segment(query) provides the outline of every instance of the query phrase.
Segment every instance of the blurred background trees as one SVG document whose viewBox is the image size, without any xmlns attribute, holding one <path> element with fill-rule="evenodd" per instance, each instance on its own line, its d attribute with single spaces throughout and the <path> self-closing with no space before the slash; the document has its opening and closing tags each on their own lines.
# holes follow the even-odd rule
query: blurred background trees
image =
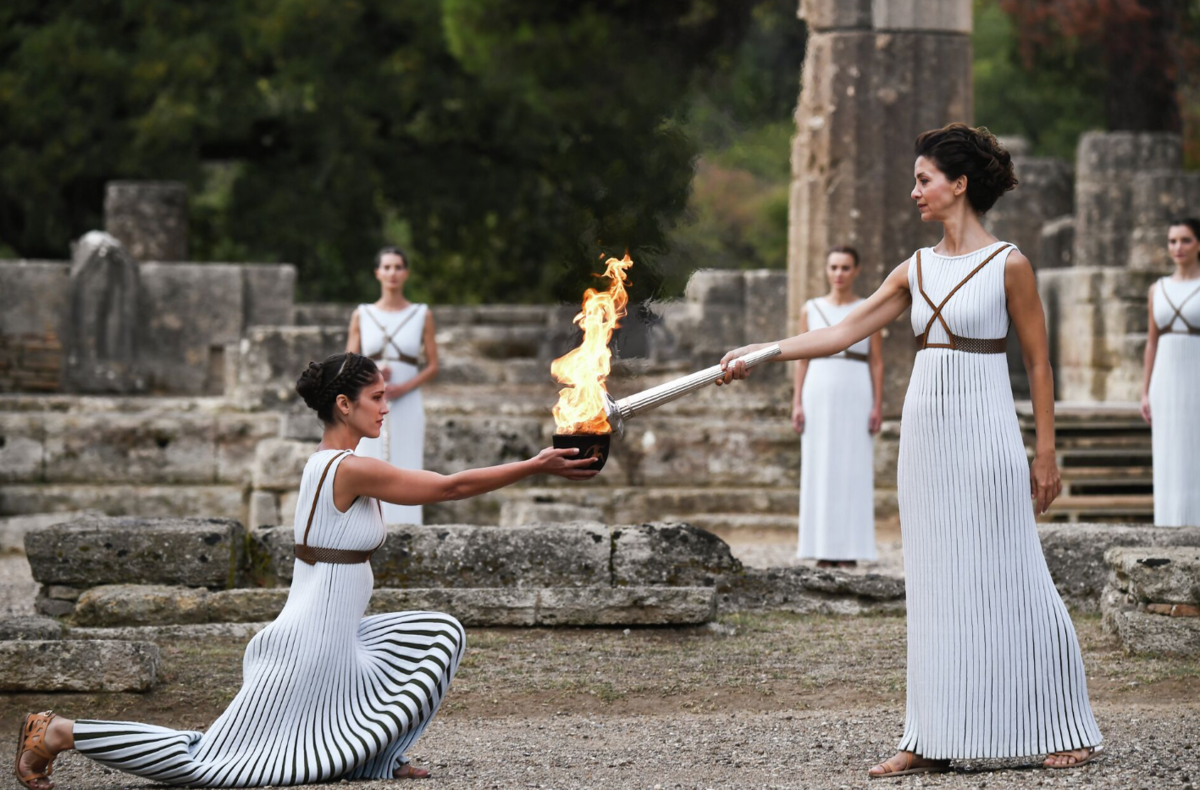
<svg viewBox="0 0 1200 790">
<path fill-rule="evenodd" d="M 0 257 L 63 258 L 72 239 L 101 223 L 103 184 L 117 178 L 180 179 L 191 186 L 191 257 L 195 260 L 290 261 L 299 267 L 302 298 L 356 300 L 372 294 L 371 255 L 383 243 L 399 243 L 411 252 L 414 297 L 444 302 L 576 300 L 600 253 L 632 252 L 635 298 L 677 294 L 695 267 L 784 267 L 790 142 L 806 34 L 793 0 L 587 0 L 562 4 L 521 0 L 248 0 L 238 3 L 180 3 L 169 0 L 6 0 L 0 17 Z M 1155 128 L 1183 128 L 1196 164 L 1196 113 L 1184 66 L 1193 55 L 1197 10 L 1183 0 L 1104 0 L 1128 16 L 1120 29 L 1150 36 L 1162 51 L 1129 86 L 1112 84 L 1122 46 L 1145 47 L 1132 33 L 1113 44 L 1113 30 L 1043 0 L 976 0 L 976 119 L 998 133 L 1028 135 L 1037 152 L 1071 157 L 1079 134 L 1089 128 L 1129 128 L 1129 117 Z M 1135 113 L 1114 95 L 1145 100 Z"/>
</svg>

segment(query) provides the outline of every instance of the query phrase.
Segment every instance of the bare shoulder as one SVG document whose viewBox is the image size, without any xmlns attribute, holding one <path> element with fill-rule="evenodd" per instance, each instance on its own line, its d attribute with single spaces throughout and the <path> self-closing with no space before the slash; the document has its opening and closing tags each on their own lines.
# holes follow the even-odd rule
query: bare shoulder
<svg viewBox="0 0 1200 790">
<path fill-rule="evenodd" d="M 1005 262 L 1005 270 L 1004 277 L 1006 287 L 1033 288 L 1036 292 L 1036 280 L 1032 264 L 1028 258 L 1016 248 L 1009 253 Z"/>
<path fill-rule="evenodd" d="M 1009 253 L 1006 259 L 1006 271 L 1011 271 L 1015 269 L 1024 269 L 1032 272 L 1033 267 L 1031 261 L 1018 249 L 1014 248 Z"/>
<path fill-rule="evenodd" d="M 909 290 L 909 275 L 910 267 L 915 257 L 915 252 L 914 255 L 902 262 L 892 270 L 884 281 L 894 287 L 899 287 L 905 290 Z"/>
</svg>

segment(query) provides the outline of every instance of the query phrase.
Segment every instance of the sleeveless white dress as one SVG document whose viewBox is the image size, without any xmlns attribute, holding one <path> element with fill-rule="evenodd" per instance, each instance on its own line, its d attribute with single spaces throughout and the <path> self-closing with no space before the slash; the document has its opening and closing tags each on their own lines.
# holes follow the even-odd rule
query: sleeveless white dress
<svg viewBox="0 0 1200 790">
<path fill-rule="evenodd" d="M 250 641 L 243 660 L 244 685 L 229 707 L 205 733 L 126 722 L 78 720 L 73 728 L 77 751 L 106 766 L 168 784 L 208 787 L 258 787 L 350 779 L 389 778 L 437 711 L 465 651 L 465 632 L 455 617 L 435 612 L 403 612 L 364 617 L 374 584 L 370 563 L 309 565 L 297 559 L 287 603 L 278 618 Z M 301 542 L 314 496 L 317 500 L 308 546 L 347 550 L 369 550 L 379 546 L 385 534 L 376 499 L 359 498 L 344 512 L 338 511 L 331 496 L 337 467 L 348 453 L 331 450 L 314 453 L 305 467 L 295 521 L 296 541 Z M 318 493 L 322 472 L 333 460 L 333 465 Z"/>
<path fill-rule="evenodd" d="M 1200 526 L 1200 439 L 1200 293 L 1200 281 L 1177 282 L 1168 277 L 1158 280 L 1153 303 L 1153 316 L 1160 333 L 1149 389 L 1151 416 L 1153 459 L 1154 523 L 1159 526 Z"/>
<path fill-rule="evenodd" d="M 927 347 L 917 353 L 903 409 L 898 470 L 898 493 L 906 578 L 908 647 L 906 723 L 899 747 L 932 759 L 1025 756 L 1098 745 L 1102 739 L 1090 709 L 1081 654 L 1073 625 L 1050 577 L 1037 533 L 1030 494 L 1029 467 L 1012 396 L 1006 355 Z M 909 281 L 913 296 L 912 327 L 918 336 L 929 328 L 929 343 L 948 344 L 947 332 L 977 340 L 1005 339 L 1009 325 L 1005 289 L 1005 262 L 1011 249 L 997 243 L 965 256 L 943 257 L 926 248 L 920 252 L 923 283 L 918 283 L 916 257 L 910 262 Z M 927 298 L 938 304 L 987 257 L 1001 251 L 947 301 L 938 322 Z"/>
<path fill-rule="evenodd" d="M 428 306 L 414 303 L 399 311 L 383 311 L 372 305 L 361 304 L 358 308 L 362 353 L 391 368 L 388 384 L 399 384 L 414 378 L 420 370 L 414 363 L 399 360 L 400 352 L 415 360 L 421 353 Z M 379 438 L 362 438 L 356 450 L 359 455 L 384 460 L 399 468 L 417 470 L 424 469 L 425 416 L 421 390 L 417 389 L 389 402 L 390 411 Z M 384 519 L 387 524 L 423 524 L 423 511 L 421 506 L 382 503 Z"/>
<path fill-rule="evenodd" d="M 810 359 L 801 394 L 805 420 L 801 441 L 799 537 L 797 556 L 802 559 L 835 560 L 873 560 L 877 557 L 874 534 L 873 440 L 868 428 L 873 392 L 868 363 L 842 353 L 831 357 Z M 824 299 L 810 300 L 805 306 L 809 330 L 840 323 L 861 301 L 837 307 Z M 849 348 L 849 353 L 865 357 L 869 350 L 869 337 Z"/>
</svg>

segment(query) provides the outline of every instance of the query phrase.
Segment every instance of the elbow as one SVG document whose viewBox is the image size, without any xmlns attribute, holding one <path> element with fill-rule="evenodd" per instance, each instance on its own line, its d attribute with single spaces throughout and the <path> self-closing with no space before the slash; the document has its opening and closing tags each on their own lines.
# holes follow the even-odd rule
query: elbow
<svg viewBox="0 0 1200 790">
<path fill-rule="evenodd" d="M 426 365 L 425 371 L 427 376 L 426 381 L 432 381 L 437 377 L 440 369 L 438 362 L 434 361 Z"/>
</svg>

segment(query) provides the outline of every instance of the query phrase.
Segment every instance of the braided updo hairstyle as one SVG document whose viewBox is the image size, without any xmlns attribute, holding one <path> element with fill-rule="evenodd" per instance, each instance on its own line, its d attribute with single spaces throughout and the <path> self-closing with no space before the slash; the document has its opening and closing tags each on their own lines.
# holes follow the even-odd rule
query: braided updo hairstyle
<svg viewBox="0 0 1200 790">
<path fill-rule="evenodd" d="M 930 158 L 952 183 L 964 174 L 967 178 L 967 199 L 977 213 L 982 214 L 989 210 L 1004 193 L 1016 187 L 1018 183 L 1010 154 L 986 127 L 973 128 L 961 123 L 953 123 L 940 129 L 927 131 L 918 136 L 915 145 L 916 156 Z"/>
<path fill-rule="evenodd" d="M 355 401 L 364 387 L 375 380 L 380 371 L 372 359 L 352 352 L 332 354 L 320 363 L 310 362 L 297 381 L 295 388 L 308 407 L 316 411 L 318 417 L 326 424 L 333 422 L 333 407 L 339 395 L 346 395 L 349 400 Z"/>
</svg>

